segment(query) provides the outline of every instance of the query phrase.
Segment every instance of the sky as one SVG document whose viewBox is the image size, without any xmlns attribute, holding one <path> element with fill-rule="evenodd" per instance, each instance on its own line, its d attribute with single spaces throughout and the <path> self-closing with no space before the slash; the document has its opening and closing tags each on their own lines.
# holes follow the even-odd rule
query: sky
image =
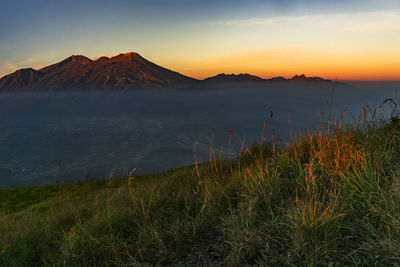
<svg viewBox="0 0 400 267">
<path fill-rule="evenodd" d="M 132 51 L 155 63 L 186 75 L 200 79 L 222 73 L 249 73 L 265 78 L 280 76 L 290 77 L 296 74 L 302 74 L 340 80 L 400 80 L 400 0 L 394 0 L 225 0 L 107 0 L 34 0 L 0 0 L 0 77 L 21 68 L 32 67 L 36 69 L 58 62 L 72 55 L 83 55 L 94 58 L 104 55 L 114 55 Z"/>
</svg>

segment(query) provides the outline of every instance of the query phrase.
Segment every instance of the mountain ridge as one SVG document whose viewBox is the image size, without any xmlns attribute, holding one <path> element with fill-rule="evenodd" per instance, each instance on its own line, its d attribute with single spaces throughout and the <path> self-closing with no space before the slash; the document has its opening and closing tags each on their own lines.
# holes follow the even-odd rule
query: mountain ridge
<svg viewBox="0 0 400 267">
<path fill-rule="evenodd" d="M 228 74 L 222 73 L 205 79 L 202 81 L 215 82 L 258 82 L 256 83 L 263 82 L 303 82 L 301 83 L 308 82 L 333 82 L 330 80 L 324 79 L 320 77 L 308 77 L 303 74 L 299 75 L 295 75 L 291 78 L 286 79 L 286 78 L 280 76 L 267 79 L 262 78 L 251 74 L 246 73 L 234 74 Z"/>
<path fill-rule="evenodd" d="M 266 79 L 246 73 L 234 74 L 227 74 L 223 73 L 201 80 L 196 79 L 165 68 L 147 60 L 137 53 L 133 52 L 126 52 L 111 57 L 103 56 L 96 59 L 91 59 L 82 55 L 73 55 L 57 63 L 46 66 L 37 70 L 30 68 L 21 69 L 0 78 L 0 92 L 29 91 L 76 90 L 115 90 L 138 89 L 155 88 L 153 89 L 172 88 L 198 88 L 208 84 L 237 83 L 249 83 L 294 82 L 298 83 L 321 82 L 333 82 L 319 77 L 307 77 L 303 74 L 299 76 L 296 75 L 289 79 L 281 77 L 275 77 L 270 79 Z"/>
</svg>

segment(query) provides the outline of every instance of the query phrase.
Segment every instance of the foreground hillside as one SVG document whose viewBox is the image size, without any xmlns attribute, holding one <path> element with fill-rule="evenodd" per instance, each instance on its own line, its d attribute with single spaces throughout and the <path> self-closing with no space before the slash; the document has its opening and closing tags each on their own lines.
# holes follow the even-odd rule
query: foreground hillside
<svg viewBox="0 0 400 267">
<path fill-rule="evenodd" d="M 286 148 L 279 150 L 273 144 L 248 148 L 235 159 L 223 161 L 217 159 L 212 152 L 210 162 L 152 175 L 114 179 L 79 184 L 21 188 L 0 191 L 0 200 L 3 206 L 0 221 L 0 266 L 64 265 L 69 266 L 130 266 L 165 265 L 181 266 L 204 265 L 330 265 L 400 265 L 400 120 L 394 115 L 389 121 L 376 120 L 368 121 L 365 117 L 344 128 L 340 122 L 332 123 L 329 129 L 313 133 L 306 138 L 292 141 Z"/>
</svg>

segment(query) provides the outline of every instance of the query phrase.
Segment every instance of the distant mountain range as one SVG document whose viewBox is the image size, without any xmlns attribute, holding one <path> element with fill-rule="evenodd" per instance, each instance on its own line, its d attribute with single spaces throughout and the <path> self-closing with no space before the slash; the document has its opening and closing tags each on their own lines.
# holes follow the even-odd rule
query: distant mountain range
<svg viewBox="0 0 400 267">
<path fill-rule="evenodd" d="M 332 82 L 334 81 L 324 79 L 319 77 L 306 77 L 304 74 L 300 75 L 296 75 L 289 79 L 282 77 L 276 77 L 269 79 L 264 79 L 254 75 L 248 74 L 237 74 L 239 75 L 232 74 L 228 74 L 222 73 L 224 74 L 219 74 L 215 76 L 207 78 L 202 81 L 212 83 L 238 83 L 243 82 L 249 83 L 282 82 L 294 82 L 298 83 L 319 82 Z"/>
<path fill-rule="evenodd" d="M 84 56 L 76 55 L 70 57 L 58 63 L 36 70 L 30 68 L 18 70 L 0 79 L 0 92 L 37 91 L 80 90 L 119 90 L 149 88 L 198 88 L 209 85 L 225 84 L 254 83 L 270 83 L 277 82 L 284 83 L 293 82 L 300 83 L 333 82 L 317 77 L 306 77 L 305 75 L 295 76 L 289 80 L 282 77 L 278 77 L 270 79 L 265 79 L 249 74 L 221 74 L 202 80 L 198 80 L 167 69 L 153 63 L 133 52 L 130 52 L 112 57 L 101 57 L 96 60 L 90 59 Z"/>
</svg>

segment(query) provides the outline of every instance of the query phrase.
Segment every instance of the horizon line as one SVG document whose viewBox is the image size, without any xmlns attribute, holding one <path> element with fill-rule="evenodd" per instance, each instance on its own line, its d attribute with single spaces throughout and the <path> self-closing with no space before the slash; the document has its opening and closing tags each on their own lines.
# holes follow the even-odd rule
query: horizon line
<svg viewBox="0 0 400 267">
<path fill-rule="evenodd" d="M 350 78 L 340 79 L 337 74 L 334 78 L 330 78 L 329 75 L 325 76 L 310 74 L 305 75 L 305 73 L 300 71 L 293 74 L 279 75 L 270 76 L 264 75 L 260 75 L 254 74 L 250 72 L 227 72 L 223 71 L 208 75 L 194 74 L 185 74 L 184 75 L 185 71 L 180 71 L 174 68 L 166 67 L 153 63 L 166 69 L 177 72 L 188 77 L 198 80 L 202 80 L 222 74 L 231 75 L 236 75 L 245 74 L 255 76 L 266 80 L 275 78 L 282 77 L 286 79 L 290 79 L 296 76 L 304 75 L 307 77 L 317 77 L 333 81 L 350 82 L 400 82 L 400 78 L 382 78 L 382 79 L 374 77 L 375 78 Z M 88 57 L 84 55 L 79 54 L 75 54 L 70 56 L 82 56 L 87 58 L 93 61 L 95 61 L 102 57 L 112 58 L 121 55 L 129 54 L 134 53 L 139 55 L 142 57 L 139 53 L 130 51 L 126 52 L 117 54 L 110 54 L 93 57 Z M 38 65 L 31 67 L 20 68 L 8 73 L 0 74 L 0 79 L 6 76 L 14 73 L 19 70 L 24 69 L 28 69 L 30 68 L 38 71 L 48 66 L 58 63 L 66 59 L 62 59 L 55 63 L 48 64 L 44 65 Z M 356 76 L 362 76 L 361 74 Z"/>
<path fill-rule="evenodd" d="M 287 75 L 269 76 L 268 77 L 261 75 L 259 76 L 251 73 L 245 72 L 232 73 L 226 72 L 219 72 L 213 75 L 208 76 L 199 78 L 201 77 L 192 76 L 184 74 L 183 73 L 178 71 L 178 73 L 197 80 L 203 80 L 222 74 L 231 75 L 235 75 L 246 74 L 258 77 L 267 80 L 279 77 L 282 77 L 286 79 L 290 79 L 294 77 L 295 76 L 299 76 L 304 74 L 300 74 Z M 307 77 L 317 77 L 332 81 L 343 82 L 400 82 L 400 78 L 398 79 L 371 79 L 367 78 L 363 79 L 339 79 L 337 78 L 333 79 L 328 77 L 315 75 L 304 75 Z M 17 69 L 12 72 L 5 74 L 0 74 L 0 79 L 1 79 L 6 76 L 14 73 L 19 70 L 23 69 L 27 69 L 31 68 L 37 71 L 48 66 L 53 65 L 51 64 L 49 65 L 44 65 L 39 67 L 41 68 L 30 67 Z"/>
</svg>

